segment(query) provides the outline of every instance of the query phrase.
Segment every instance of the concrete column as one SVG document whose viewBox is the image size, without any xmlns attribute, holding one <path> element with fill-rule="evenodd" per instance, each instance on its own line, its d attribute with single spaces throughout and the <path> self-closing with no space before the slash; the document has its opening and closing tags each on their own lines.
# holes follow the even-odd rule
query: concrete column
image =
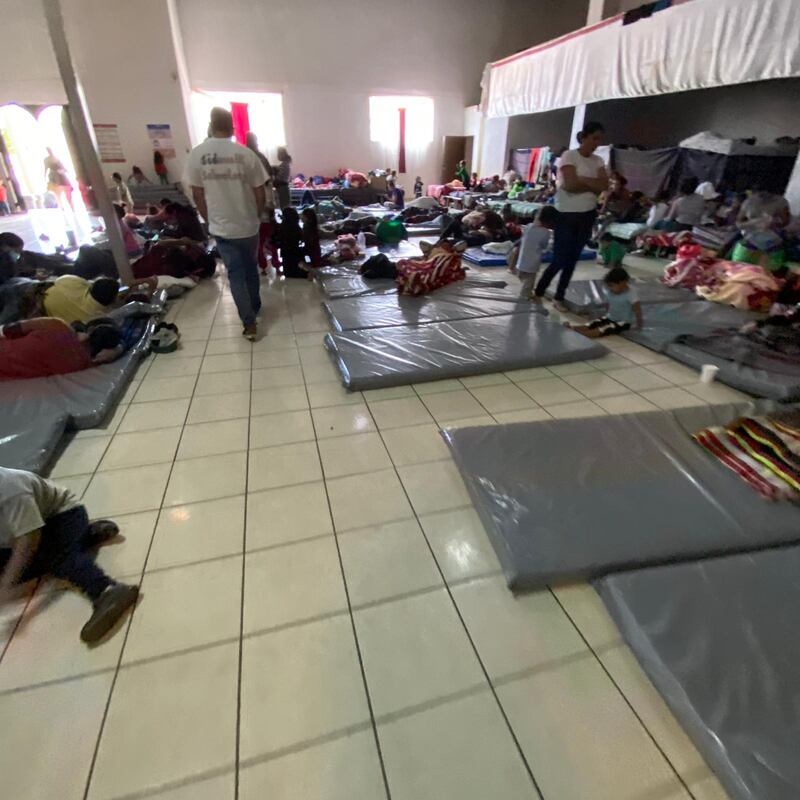
<svg viewBox="0 0 800 800">
<path fill-rule="evenodd" d="M 42 0 L 49 33 L 68 103 L 68 111 L 75 135 L 77 149 L 85 167 L 105 223 L 113 257 L 121 280 L 131 284 L 134 279 L 112 202 L 105 184 L 105 180 L 98 154 L 91 120 L 83 92 L 73 64 L 64 28 L 60 0 Z"/>
</svg>

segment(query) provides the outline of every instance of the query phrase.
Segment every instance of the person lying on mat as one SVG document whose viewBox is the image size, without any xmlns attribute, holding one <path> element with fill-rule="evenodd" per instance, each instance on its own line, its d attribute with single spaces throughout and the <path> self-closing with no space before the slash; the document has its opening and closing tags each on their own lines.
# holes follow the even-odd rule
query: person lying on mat
<svg viewBox="0 0 800 800">
<path fill-rule="evenodd" d="M 123 338 L 120 329 L 112 323 L 107 322 L 91 325 L 86 332 L 76 333 L 64 320 L 53 318 L 35 318 L 0 326 L 0 381 L 32 378 L 71 373 L 115 360 L 123 353 Z"/>
<path fill-rule="evenodd" d="M 14 586 L 36 578 L 50 576 L 67 581 L 87 595 L 93 605 L 93 613 L 81 630 L 80 638 L 89 645 L 104 637 L 137 601 L 139 586 L 116 583 L 95 564 L 93 550 L 119 535 L 119 527 L 113 521 L 101 520 L 90 523 L 86 509 L 69 490 L 30 472 L 0 467 L 0 606 L 9 599 Z"/>
<path fill-rule="evenodd" d="M 119 294 L 119 284 L 116 279 L 103 277 L 90 281 L 75 275 L 64 275 L 56 280 L 50 288 L 45 292 L 43 305 L 46 316 L 59 318 L 68 323 L 76 321 L 83 322 L 106 315 L 116 302 Z"/>
<path fill-rule="evenodd" d="M 634 321 L 636 329 L 642 329 L 643 323 L 642 306 L 635 288 L 630 285 L 630 276 L 623 267 L 613 267 L 606 275 L 604 279 L 608 304 L 608 311 L 605 316 L 591 321 L 588 325 L 574 326 L 566 322 L 566 326 L 589 338 L 596 338 L 621 333 L 630 329 Z"/>
</svg>

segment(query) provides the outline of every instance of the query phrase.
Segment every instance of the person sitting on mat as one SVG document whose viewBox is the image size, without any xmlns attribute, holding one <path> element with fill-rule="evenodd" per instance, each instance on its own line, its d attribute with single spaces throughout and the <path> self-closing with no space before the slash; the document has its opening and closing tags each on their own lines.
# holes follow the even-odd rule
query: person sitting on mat
<svg viewBox="0 0 800 800">
<path fill-rule="evenodd" d="M 519 274 L 520 280 L 520 298 L 529 301 L 534 299 L 533 294 L 537 276 L 542 260 L 542 256 L 549 247 L 551 233 L 557 221 L 558 213 L 553 206 L 544 206 L 539 211 L 536 217 L 535 222 L 525 227 L 521 237 L 518 255 L 514 266 L 509 268 L 512 274 Z"/>
<path fill-rule="evenodd" d="M 630 276 L 623 267 L 613 267 L 607 274 L 604 279 L 608 304 L 608 310 L 605 316 L 591 321 L 588 325 L 574 326 L 567 323 L 566 326 L 589 338 L 598 338 L 623 332 L 629 330 L 634 322 L 637 329 L 642 329 L 643 323 L 642 306 L 639 299 L 637 290 L 630 285 Z"/>
<path fill-rule="evenodd" d="M 50 576 L 67 581 L 86 594 L 94 605 L 92 615 L 81 630 L 80 638 L 89 645 L 104 637 L 136 602 L 139 592 L 138 586 L 117 583 L 105 574 L 95 563 L 92 551 L 117 536 L 120 530 L 114 522 L 105 520 L 90 523 L 86 508 L 80 504 L 70 490 L 30 472 L 0 467 L 0 606 L 8 599 L 13 586 L 35 578 Z"/>
<path fill-rule="evenodd" d="M 77 333 L 64 320 L 46 317 L 29 319 L 0 326 L 0 381 L 40 377 L 70 373 L 115 360 L 123 353 L 123 338 L 120 329 L 110 321 L 93 325 L 85 332 Z"/>
</svg>

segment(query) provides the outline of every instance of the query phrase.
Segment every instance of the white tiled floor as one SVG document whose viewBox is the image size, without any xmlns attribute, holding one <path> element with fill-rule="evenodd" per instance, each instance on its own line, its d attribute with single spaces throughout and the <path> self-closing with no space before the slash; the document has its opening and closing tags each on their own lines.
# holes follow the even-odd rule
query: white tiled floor
<svg viewBox="0 0 800 800">
<path fill-rule="evenodd" d="M 264 289 L 268 336 L 252 346 L 242 340 L 228 291 L 220 279 L 200 285 L 169 312 L 182 330 L 185 350 L 144 362 L 122 406 L 104 428 L 80 433 L 67 448 L 52 473 L 85 500 L 92 515 L 116 515 L 126 539 L 102 549 L 98 562 L 113 574 L 142 582 L 143 602 L 114 638 L 89 651 L 77 639 L 89 607 L 82 597 L 49 583 L 5 609 L 0 620 L 0 776 L 8 800 L 158 798 L 162 800 L 483 800 L 492 797 L 514 800 L 723 800 L 725 794 L 638 666 L 591 588 L 579 584 L 515 598 L 505 587 L 496 558 L 438 431 L 440 425 L 491 424 L 725 402 L 740 395 L 722 386 L 701 386 L 693 372 L 623 340 L 607 341 L 614 353 L 596 361 L 351 394 L 342 389 L 321 344 L 327 326 L 314 288 L 301 281 Z"/>
</svg>

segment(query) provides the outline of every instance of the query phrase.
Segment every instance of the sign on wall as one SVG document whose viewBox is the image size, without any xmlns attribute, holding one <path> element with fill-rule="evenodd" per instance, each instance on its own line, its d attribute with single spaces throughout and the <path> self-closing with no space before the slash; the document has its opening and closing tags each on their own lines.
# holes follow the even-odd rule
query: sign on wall
<svg viewBox="0 0 800 800">
<path fill-rule="evenodd" d="M 160 151 L 164 158 L 176 158 L 176 153 L 172 136 L 171 128 L 169 124 L 147 124 L 147 131 L 154 151 Z"/>
<path fill-rule="evenodd" d="M 123 153 L 119 135 L 118 126 L 115 124 L 105 124 L 95 123 L 93 126 L 99 155 L 102 163 L 124 163 L 126 160 Z"/>
</svg>

